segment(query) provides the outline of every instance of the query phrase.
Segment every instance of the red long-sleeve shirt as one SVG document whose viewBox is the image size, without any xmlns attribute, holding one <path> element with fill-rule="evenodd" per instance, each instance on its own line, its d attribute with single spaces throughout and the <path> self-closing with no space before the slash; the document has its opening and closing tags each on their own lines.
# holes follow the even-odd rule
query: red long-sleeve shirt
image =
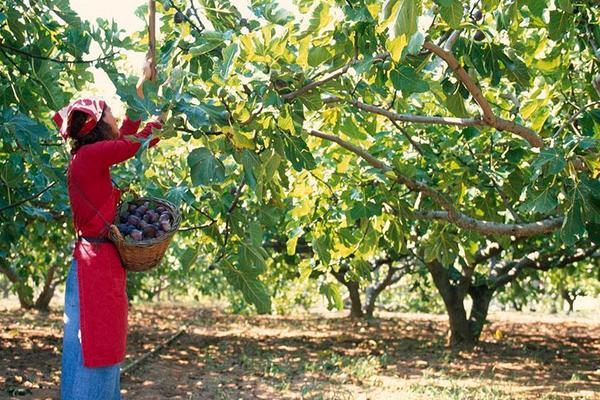
<svg viewBox="0 0 600 400">
<path fill-rule="evenodd" d="M 110 172 L 110 167 L 133 157 L 141 146 L 140 142 L 131 140 L 126 136 L 147 137 L 152 133 L 152 128 L 160 129 L 162 125 L 158 122 L 149 122 L 142 131 L 136 133 L 139 128 L 141 121 L 133 121 L 126 117 L 121 127 L 119 139 L 106 140 L 82 146 L 73 156 L 69 165 L 69 171 L 68 188 L 71 205 L 74 226 L 77 234 L 83 236 L 98 236 L 106 234 L 105 223 L 113 223 L 116 207 L 112 207 L 111 200 L 118 202 L 120 194 L 117 188 L 113 187 Z M 149 143 L 150 147 L 155 145 L 160 139 L 156 138 Z M 103 217 L 95 218 L 100 211 Z"/>
<path fill-rule="evenodd" d="M 128 305 L 126 291 L 126 271 L 122 266 L 120 258 L 115 246 L 109 242 L 90 242 L 83 240 L 77 241 L 72 255 L 77 263 L 77 272 L 79 292 L 81 341 L 84 367 L 97 367 L 111 365 L 122 362 L 125 358 L 128 324 Z M 159 122 L 149 122 L 141 132 L 137 133 L 141 121 L 132 121 L 126 118 L 120 130 L 120 135 L 118 139 L 102 141 L 82 146 L 73 156 L 69 164 L 68 189 L 75 230 L 79 236 L 104 236 L 106 225 L 114 221 L 121 192 L 111 184 L 110 167 L 133 157 L 141 146 L 140 142 L 129 140 L 127 136 L 147 137 L 151 133 L 153 128 L 162 128 Z M 158 137 L 150 142 L 148 146 L 154 146 L 158 141 Z"/>
</svg>

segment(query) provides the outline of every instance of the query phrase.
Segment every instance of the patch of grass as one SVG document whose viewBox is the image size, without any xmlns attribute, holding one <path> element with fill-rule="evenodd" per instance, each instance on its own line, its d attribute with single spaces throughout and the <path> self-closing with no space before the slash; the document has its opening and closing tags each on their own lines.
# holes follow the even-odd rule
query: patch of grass
<svg viewBox="0 0 600 400">
<path fill-rule="evenodd" d="M 462 386 L 459 382 L 451 381 L 447 386 L 433 380 L 428 380 L 421 383 L 409 385 L 409 389 L 412 393 L 425 395 L 428 398 L 440 400 L 511 400 L 513 397 L 492 386 L 485 385 L 473 387 L 467 386 Z"/>
<path fill-rule="evenodd" d="M 361 357 L 350 358 L 344 357 L 342 370 L 346 372 L 355 378 L 361 380 L 361 381 L 370 379 L 378 375 L 378 371 L 381 369 L 381 362 L 379 357 L 371 356 Z"/>
<path fill-rule="evenodd" d="M 541 397 L 540 396 L 540 400 L 586 400 L 595 399 L 595 397 L 591 398 L 588 396 L 570 395 L 569 394 L 567 398 L 565 395 L 550 394 L 546 394 Z"/>
<path fill-rule="evenodd" d="M 312 381 L 313 382 L 308 382 L 303 385 L 300 390 L 300 395 L 302 400 L 356 400 L 353 392 L 339 385 L 323 384 L 322 382 Z"/>
</svg>

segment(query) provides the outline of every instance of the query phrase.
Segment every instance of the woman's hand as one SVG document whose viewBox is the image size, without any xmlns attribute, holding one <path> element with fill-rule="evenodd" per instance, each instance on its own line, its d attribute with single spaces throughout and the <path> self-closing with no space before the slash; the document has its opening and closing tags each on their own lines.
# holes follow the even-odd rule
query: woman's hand
<svg viewBox="0 0 600 400">
<path fill-rule="evenodd" d="M 144 82 L 148 80 L 152 80 L 156 75 L 155 67 L 152 59 L 147 59 L 145 65 L 144 63 L 142 75 L 139 79 L 137 84 L 136 89 L 138 96 L 143 99 L 144 98 L 143 91 L 143 86 Z"/>
</svg>

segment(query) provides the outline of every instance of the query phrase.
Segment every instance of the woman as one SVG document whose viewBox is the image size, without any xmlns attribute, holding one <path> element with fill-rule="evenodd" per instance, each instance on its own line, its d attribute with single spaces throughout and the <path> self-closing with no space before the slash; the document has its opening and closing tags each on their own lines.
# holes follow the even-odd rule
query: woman
<svg viewBox="0 0 600 400">
<path fill-rule="evenodd" d="M 125 357 L 126 346 L 128 305 L 126 291 L 126 272 L 122 265 L 116 248 L 107 238 L 108 227 L 116 214 L 121 191 L 112 185 L 110 167 L 134 156 L 141 145 L 140 141 L 130 140 L 127 136 L 148 137 L 154 128 L 161 129 L 161 122 L 149 122 L 143 130 L 137 133 L 141 121 L 133 121 L 126 117 L 120 129 L 108 105 L 103 100 L 81 99 L 71 103 L 57 113 L 54 118 L 65 140 L 70 139 L 72 147 L 67 176 L 69 198 L 72 210 L 73 223 L 78 237 L 66 283 L 61 385 L 61 400 L 84 400 L 88 399 L 109 400 L 120 399 L 120 366 Z M 148 79 L 151 75 L 147 64 L 144 70 L 143 79 Z M 148 145 L 153 146 L 159 141 L 156 137 Z"/>
</svg>

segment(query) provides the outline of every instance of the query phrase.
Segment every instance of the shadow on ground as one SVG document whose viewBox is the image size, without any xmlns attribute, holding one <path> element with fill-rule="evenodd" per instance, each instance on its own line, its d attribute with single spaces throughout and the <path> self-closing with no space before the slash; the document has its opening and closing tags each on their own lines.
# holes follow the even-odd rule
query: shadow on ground
<svg viewBox="0 0 600 400">
<path fill-rule="evenodd" d="M 305 315 L 294 317 L 268 316 L 245 317 L 225 314 L 217 308 L 194 308 L 189 306 L 137 305 L 130 308 L 127 364 L 139 358 L 182 328 L 187 330 L 169 345 L 122 376 L 122 394 L 125 399 L 393 399 L 461 398 L 484 399 L 528 399 L 595 398 L 600 392 L 600 324 L 568 320 L 557 322 L 516 322 L 495 316 L 486 329 L 481 346 L 471 352 L 452 352 L 444 347 L 447 323 L 440 316 L 397 314 L 370 321 L 348 320 L 341 315 Z M 32 312 L 21 314 L 0 312 L 0 398 L 41 399 L 58 399 L 62 342 L 62 312 L 54 311 L 48 314 Z"/>
</svg>

